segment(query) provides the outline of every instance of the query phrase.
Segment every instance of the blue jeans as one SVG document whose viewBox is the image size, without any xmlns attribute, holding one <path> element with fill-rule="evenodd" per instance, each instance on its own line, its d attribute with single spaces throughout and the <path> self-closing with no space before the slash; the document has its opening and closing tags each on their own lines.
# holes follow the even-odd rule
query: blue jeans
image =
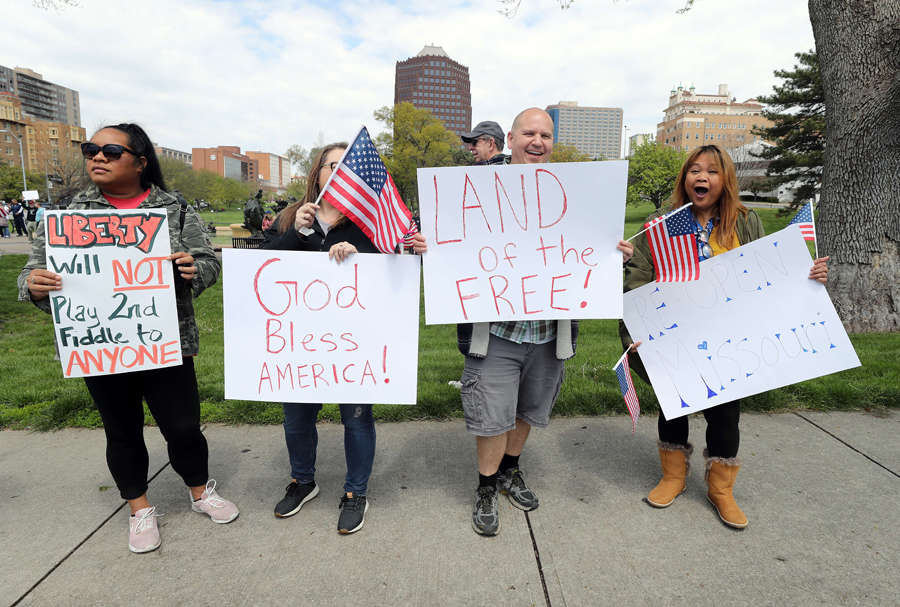
<svg viewBox="0 0 900 607">
<path fill-rule="evenodd" d="M 375 428 L 371 405 L 341 404 L 340 409 L 341 419 L 344 426 L 344 447 L 347 470 L 343 491 L 361 495 L 366 495 L 368 480 L 371 474 L 375 451 Z M 291 467 L 291 477 L 301 483 L 314 483 L 316 453 L 318 438 L 316 427 L 316 421 L 321 405 L 307 404 L 284 403 L 284 431 Z"/>
</svg>

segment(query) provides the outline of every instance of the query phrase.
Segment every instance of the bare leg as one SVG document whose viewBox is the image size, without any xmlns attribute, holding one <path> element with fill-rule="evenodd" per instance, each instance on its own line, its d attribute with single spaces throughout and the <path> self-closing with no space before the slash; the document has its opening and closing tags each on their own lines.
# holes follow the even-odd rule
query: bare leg
<svg viewBox="0 0 900 607">
<path fill-rule="evenodd" d="M 137 498 L 133 499 L 127 500 L 131 510 L 131 514 L 134 515 L 138 511 L 150 507 L 150 504 L 145 493 Z"/>
<path fill-rule="evenodd" d="M 477 436 L 476 441 L 479 473 L 485 476 L 489 476 L 497 472 L 504 453 L 507 447 L 508 437 L 510 432 L 497 436 L 487 437 Z"/>
<path fill-rule="evenodd" d="M 514 456 L 520 456 L 530 432 L 531 428 L 530 424 L 521 419 L 516 419 L 516 428 L 506 433 L 507 439 L 505 453 Z"/>
</svg>

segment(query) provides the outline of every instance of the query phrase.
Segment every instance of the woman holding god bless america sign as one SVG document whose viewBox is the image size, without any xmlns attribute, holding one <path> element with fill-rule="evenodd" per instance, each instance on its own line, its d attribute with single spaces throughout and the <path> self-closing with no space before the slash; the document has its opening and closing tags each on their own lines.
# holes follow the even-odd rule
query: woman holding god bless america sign
<svg viewBox="0 0 900 607">
<path fill-rule="evenodd" d="M 307 190 L 305 198 L 286 207 L 267 231 L 264 249 L 328 252 L 330 258 L 339 263 L 355 253 L 379 253 L 378 248 L 362 230 L 324 197 L 319 201 L 320 195 L 348 147 L 345 142 L 325 145 L 312 164 L 307 180 Z M 354 533 L 363 527 L 368 506 L 366 494 L 375 454 L 375 428 L 371 404 L 342 404 L 339 409 L 344 427 L 344 446 L 347 471 L 339 507 L 338 532 L 342 534 Z M 316 420 L 321 404 L 284 403 L 284 429 L 291 470 L 291 479 L 284 496 L 275 506 L 274 513 L 277 518 L 287 518 L 299 512 L 303 505 L 318 495 L 319 488 L 315 481 L 315 466 L 317 442 Z M 418 253 L 425 252 L 424 236 L 416 233 L 412 248 Z"/>
<path fill-rule="evenodd" d="M 69 209 L 137 209 L 162 208 L 167 210 L 170 239 L 176 249 L 169 257 L 176 265 L 181 284 L 176 285 L 176 297 L 183 361 L 181 365 L 125 373 L 84 377 L 85 382 L 102 418 L 107 439 L 107 462 L 122 498 L 128 501 L 131 511 L 129 526 L 129 550 L 139 553 L 155 550 L 160 544 L 156 509 L 147 499 L 148 453 L 143 439 L 144 399 L 166 440 L 171 465 L 190 489 L 191 510 L 209 515 L 215 523 L 231 523 L 239 514 L 235 505 L 217 495 L 215 480 L 209 478 L 207 442 L 200 430 L 200 405 L 193 358 L 198 353 L 199 333 L 193 314 L 192 299 L 217 280 L 220 265 L 206 237 L 197 213 L 167 191 L 153 145 L 144 130 L 136 124 L 119 124 L 102 128 L 81 146 L 92 186 L 77 194 L 70 205 Z M 19 299 L 31 302 L 50 313 L 50 294 L 63 288 L 60 275 L 46 269 L 46 249 L 42 226 L 37 232 L 30 258 L 19 276 Z"/>
</svg>

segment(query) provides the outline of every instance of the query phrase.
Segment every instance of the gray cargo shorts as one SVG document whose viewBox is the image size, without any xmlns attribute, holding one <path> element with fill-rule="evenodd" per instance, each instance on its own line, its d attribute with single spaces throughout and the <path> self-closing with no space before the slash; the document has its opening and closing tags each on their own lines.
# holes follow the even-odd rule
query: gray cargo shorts
<svg viewBox="0 0 900 607">
<path fill-rule="evenodd" d="M 503 434 L 515 428 L 516 419 L 522 419 L 530 425 L 541 428 L 548 426 L 550 413 L 558 397 L 564 376 L 564 361 L 556 358 L 556 340 L 544 344 L 516 343 L 490 334 L 487 356 L 483 358 L 466 357 L 461 382 L 461 396 L 467 430 L 477 436 L 495 436 Z"/>
</svg>

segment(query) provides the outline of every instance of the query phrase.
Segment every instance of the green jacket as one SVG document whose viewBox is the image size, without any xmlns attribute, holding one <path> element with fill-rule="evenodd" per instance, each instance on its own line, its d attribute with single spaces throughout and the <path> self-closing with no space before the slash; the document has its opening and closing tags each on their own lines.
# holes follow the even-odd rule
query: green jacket
<svg viewBox="0 0 900 607">
<path fill-rule="evenodd" d="M 181 209 L 181 197 L 161 190 L 155 186 L 151 186 L 150 195 L 137 208 L 165 208 L 167 212 L 171 252 L 186 251 L 193 257 L 197 273 L 190 283 L 182 279 L 179 274 L 175 272 L 176 288 L 176 302 L 183 357 L 197 355 L 199 348 L 199 330 L 195 319 L 192 300 L 208 287 L 216 282 L 221 266 L 213 250 L 198 214 L 190 206 L 186 208 L 183 228 L 180 223 Z M 50 297 L 33 302 L 27 287 L 26 279 L 31 269 L 46 269 L 46 254 L 44 228 L 42 222 L 38 224 L 31 253 L 27 263 L 18 277 L 19 301 L 31 301 L 48 314 L 51 310 Z M 103 196 L 97 186 L 93 185 L 74 197 L 68 209 L 83 209 L 112 210 L 116 209 Z"/>
<path fill-rule="evenodd" d="M 623 292 L 627 292 L 654 281 L 655 276 L 649 244 L 645 236 L 641 235 L 635 241 L 635 248 L 633 257 L 625 266 Z M 740 244 L 743 245 L 763 237 L 765 233 L 760 217 L 751 208 L 746 215 L 738 214 L 735 230 Z M 640 359 L 633 351 L 629 356 L 629 365 L 643 379 L 649 383 L 648 376 Z M 619 320 L 619 334 L 624 349 L 630 346 L 633 341 L 627 330 L 624 322 Z M 648 221 L 663 215 L 673 209 L 668 208 L 659 210 L 648 217 Z"/>
</svg>

